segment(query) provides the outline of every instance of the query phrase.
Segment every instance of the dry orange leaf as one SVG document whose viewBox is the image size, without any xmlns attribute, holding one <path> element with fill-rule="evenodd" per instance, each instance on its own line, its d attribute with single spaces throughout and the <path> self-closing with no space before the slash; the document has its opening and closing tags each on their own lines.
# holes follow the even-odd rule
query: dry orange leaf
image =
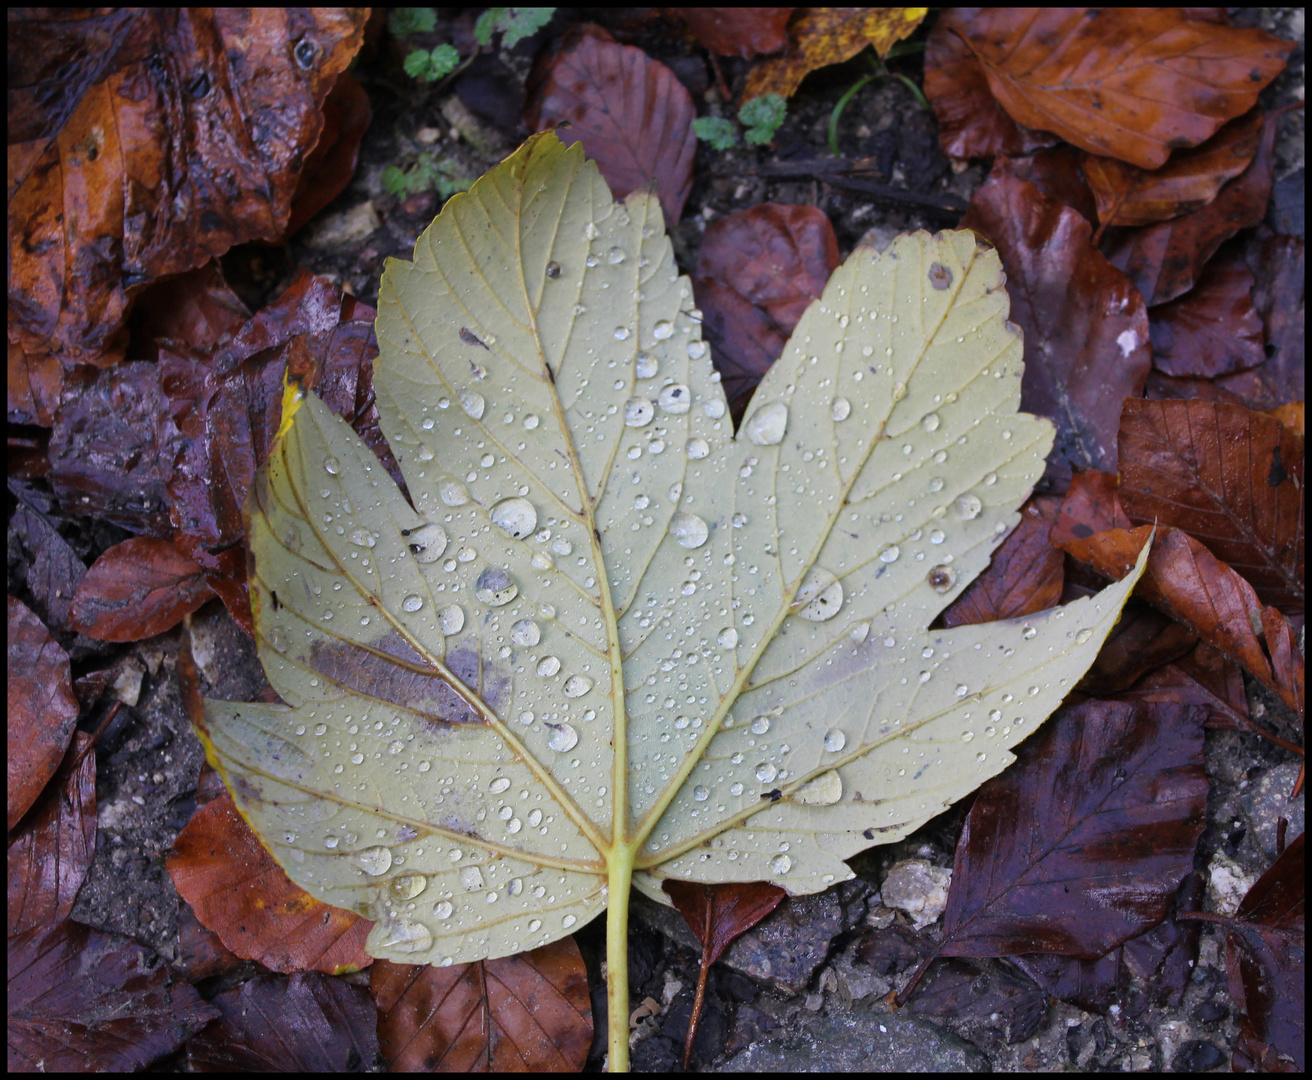
<svg viewBox="0 0 1312 1080">
<path fill-rule="evenodd" d="M 227 792 L 198 810 L 176 840 L 166 866 L 180 895 L 191 905 L 203 926 L 217 934 L 225 946 L 241 958 L 257 960 L 271 970 L 286 972 L 313 970 L 331 974 L 360 970 L 372 962 L 362 947 L 372 923 L 352 913 L 320 903 L 291 882 L 238 813 Z"/>
<path fill-rule="evenodd" d="M 783 57 L 766 62 L 750 71 L 742 97 L 744 102 L 773 92 L 787 98 L 793 95 L 805 76 L 818 68 L 847 61 L 869 45 L 873 45 L 880 56 L 885 56 L 894 44 L 910 35 L 925 17 L 927 8 L 810 8 L 795 20 L 789 30 L 790 44 Z"/>
<path fill-rule="evenodd" d="M 984 66 L 993 94 L 1017 123 L 1056 134 L 1090 153 L 1113 157 L 1144 168 L 1161 168 L 1173 149 L 1196 146 L 1209 138 L 1227 121 L 1252 109 L 1258 94 L 1282 69 L 1294 46 L 1259 29 L 1231 26 L 1194 17 L 1185 9 L 992 8 L 979 11 L 966 26 L 964 38 Z"/>
</svg>

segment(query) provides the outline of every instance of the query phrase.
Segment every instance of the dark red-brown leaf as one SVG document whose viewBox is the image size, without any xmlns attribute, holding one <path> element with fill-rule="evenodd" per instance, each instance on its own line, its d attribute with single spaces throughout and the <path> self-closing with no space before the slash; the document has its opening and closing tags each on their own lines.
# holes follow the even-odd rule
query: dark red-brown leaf
<svg viewBox="0 0 1312 1080">
<path fill-rule="evenodd" d="M 322 106 L 324 124 L 315 147 L 306 157 L 292 202 L 286 232 L 290 237 L 346 188 L 354 173 L 361 140 L 372 116 L 368 95 L 349 69 L 338 75 Z"/>
<path fill-rule="evenodd" d="M 713 8 L 672 8 L 687 24 L 700 43 L 710 52 L 722 56 L 739 56 L 745 59 L 780 51 L 788 45 L 787 24 L 794 8 L 717 7 Z"/>
<path fill-rule="evenodd" d="M 583 33 L 557 51 L 526 110 L 526 123 L 534 132 L 569 122 L 558 134 L 567 145 L 580 140 L 588 157 L 594 159 L 616 199 L 654 180 L 668 227 L 677 223 L 691 188 L 696 139 L 691 127 L 696 114 L 690 95 L 670 69 L 641 50 Z"/>
<path fill-rule="evenodd" d="M 21 557 L 27 566 L 26 584 L 34 611 L 48 627 L 57 632 L 68 631 L 71 600 L 86 570 L 85 564 L 55 527 L 58 520 L 50 496 L 36 487 L 11 476 L 8 489 L 17 502 L 9 523 L 10 559 Z"/>
<path fill-rule="evenodd" d="M 8 939 L 8 1066 L 10 1071 L 60 1073 L 139 1070 L 176 1051 L 193 1034 L 220 1013 L 202 999 L 188 983 L 180 981 L 160 958 L 130 938 L 99 932 L 69 920 L 52 926 L 35 929 Z"/>
<path fill-rule="evenodd" d="M 1120 695 L 1123 699 L 1201 705 L 1208 708 L 1207 726 L 1234 729 L 1247 728 L 1249 712 L 1241 669 L 1211 645 L 1200 642 L 1191 653 L 1148 674 L 1131 688 Z"/>
<path fill-rule="evenodd" d="M 1150 310 L 1150 323 L 1154 368 L 1170 376 L 1214 378 L 1254 367 L 1266 361 L 1262 321 L 1254 308 L 1252 294 L 1254 279 L 1241 251 L 1220 252 L 1207 265 L 1195 286 L 1181 297 Z"/>
<path fill-rule="evenodd" d="M 925 55 L 924 92 L 934 108 L 938 122 L 940 142 L 944 153 L 951 157 L 966 158 L 1023 155 L 1059 142 L 1058 137 L 1048 132 L 1030 129 L 1014 120 L 993 95 L 984 67 L 964 39 L 975 8 L 943 9 L 928 38 Z"/>
<path fill-rule="evenodd" d="M 1066 488 L 1072 467 L 1114 470 L 1117 462 L 1116 437 L 1122 397 L 1140 396 L 1151 362 L 1148 319 L 1143 299 L 1125 276 L 1109 264 L 1091 244 L 1092 226 L 1076 211 L 1041 193 L 1035 185 L 1016 177 L 1007 158 L 998 159 L 988 180 L 975 194 L 961 227 L 974 229 L 998 247 L 1008 279 L 1012 320 L 1023 329 L 1025 369 L 1022 385 L 1022 408 L 1053 420 L 1057 426 L 1056 452 L 1050 459 L 1046 478 L 1060 488 Z"/>
<path fill-rule="evenodd" d="M 375 1010 L 367 989 L 315 972 L 289 975 L 264 975 L 215 996 L 212 1003 L 221 1013 L 220 1019 L 187 1043 L 187 1063 L 192 1072 L 265 1073 L 267 1072 L 325 1074 L 373 1071 L 378 1048 Z"/>
<path fill-rule="evenodd" d="M 169 542 L 151 537 L 134 537 L 106 550 L 85 574 L 72 601 L 71 620 L 74 630 L 100 640 L 122 642 L 141 640 L 169 630 L 213 595 L 205 580 L 204 570 Z"/>
<path fill-rule="evenodd" d="M 1125 272 L 1151 306 L 1162 304 L 1186 293 L 1194 285 L 1208 259 L 1224 241 L 1240 230 L 1258 225 L 1266 214 L 1273 178 L 1273 149 L 1279 113 L 1265 116 L 1260 142 L 1251 164 L 1242 174 L 1224 185 L 1217 197 L 1200 209 L 1145 228 L 1106 230 L 1099 245 L 1112 265 Z"/>
<path fill-rule="evenodd" d="M 68 917 L 94 855 L 96 828 L 95 754 L 91 753 L 92 735 L 79 732 L 69 749 L 58 773 L 33 810 L 8 837 L 8 935 L 57 924 Z"/>
<path fill-rule="evenodd" d="M 836 236 L 827 217 L 814 207 L 764 203 L 721 219 L 707 227 L 693 281 L 697 303 L 703 314 L 703 335 L 712 346 L 712 356 L 732 409 L 740 412 L 754 388 L 782 350 L 807 305 L 819 296 L 839 260 Z"/>
<path fill-rule="evenodd" d="M 1119 501 L 1118 479 L 1115 473 L 1090 470 L 1075 473 L 1051 531 L 1051 542 L 1060 547 L 1067 541 L 1087 538 L 1096 533 L 1111 529 L 1129 529 L 1131 524 Z"/>
<path fill-rule="evenodd" d="M 1060 711 L 1018 749 L 1019 763 L 981 787 L 958 843 L 944 927 L 944 956 L 1001 956 L 1040 951 L 1094 959 L 1160 921 L 1166 914 L 1179 883 L 1192 870 L 1195 847 L 1205 825 L 1207 782 L 1203 767 L 1202 708 L 1180 706 L 1148 706 L 1092 700 Z"/>
<path fill-rule="evenodd" d="M 1303 698 L 1303 667 L 1283 659 L 1292 636 L 1286 620 L 1274 608 L 1264 607 L 1250 584 L 1191 536 L 1178 529 L 1159 530 L 1143 576 L 1136 588 L 1136 595 L 1144 597 L 1198 634 L 1200 638 L 1243 666 L 1251 674 L 1301 714 Z M 1080 539 L 1061 542 L 1061 548 L 1095 568 L 1102 576 L 1119 579 L 1128 573 L 1154 527 L 1145 525 L 1132 530 L 1111 529 Z"/>
<path fill-rule="evenodd" d="M 1305 834 L 1300 833 L 1247 893 L 1226 936 L 1226 965 L 1231 998 L 1242 1010 L 1241 1037 L 1234 1056 L 1234 1068 L 1248 1070 L 1261 1066 L 1264 1071 L 1303 1071 L 1305 1067 Z"/>
<path fill-rule="evenodd" d="M 715 884 L 707 885 L 670 879 L 664 882 L 662 886 L 703 947 L 703 964 L 708 965 L 717 961 L 733 940 L 753 927 L 774 910 L 786 894 L 784 890 L 764 882 Z"/>
<path fill-rule="evenodd" d="M 9 596 L 7 618 L 8 661 L 7 736 L 8 829 L 12 829 L 37 799 L 60 765 L 73 734 L 79 709 L 72 687 L 69 658 L 38 618 L 15 597 Z"/>
<path fill-rule="evenodd" d="M 565 938 L 526 953 L 469 964 L 444 967 L 376 962 L 371 969 L 370 984 L 377 1006 L 380 1049 L 390 1072 L 429 1072 L 578 1071 L 583 1067 L 592 1039 L 593 1027 L 585 964 L 573 938 Z"/>
<path fill-rule="evenodd" d="M 1290 612 L 1302 610 L 1304 599 L 1305 553 L 1304 438 L 1271 417 L 1238 406 L 1205 401 L 1164 401 L 1126 400 L 1120 426 L 1120 501 L 1132 523 L 1157 523 L 1182 528 L 1249 581 L 1264 602 Z"/>
<path fill-rule="evenodd" d="M 1086 154 L 1083 161 L 1083 173 L 1096 199 L 1098 220 L 1102 226 L 1140 226 L 1153 224 L 1199 209 L 1215 198 L 1224 183 L 1241 174 L 1249 165 L 1258 147 L 1262 125 L 1262 113 L 1254 110 L 1226 125 L 1205 143 L 1193 149 L 1176 151 L 1166 165 L 1156 170 L 1146 170 L 1116 159 Z"/>
<path fill-rule="evenodd" d="M 1051 496 L 1035 496 L 1023 509 L 1020 523 L 993 553 L 988 567 L 942 615 L 943 626 L 950 627 L 1009 619 L 1044 610 L 1060 602 L 1064 581 L 1064 555 L 1050 543 L 1049 537 L 1061 500 Z"/>
</svg>

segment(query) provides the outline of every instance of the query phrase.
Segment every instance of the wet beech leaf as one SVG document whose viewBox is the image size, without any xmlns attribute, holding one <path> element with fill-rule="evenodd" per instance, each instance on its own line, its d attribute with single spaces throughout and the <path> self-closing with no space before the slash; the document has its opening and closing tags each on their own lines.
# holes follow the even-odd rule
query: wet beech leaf
<svg viewBox="0 0 1312 1080">
<path fill-rule="evenodd" d="M 997 253 L 966 231 L 901 236 L 883 254 L 858 249 L 804 314 L 735 435 L 686 280 L 677 273 L 656 198 L 642 190 L 616 204 L 593 162 L 543 132 L 449 203 L 416 245 L 414 262 L 390 261 L 381 282 L 374 381 L 381 424 L 410 492 L 407 502 L 371 450 L 314 395 L 289 386 L 280 438 L 251 492 L 251 594 L 260 659 L 283 705 L 207 701 L 202 733 L 242 812 L 291 878 L 317 898 L 374 919 L 368 951 L 393 962 L 447 965 L 509 955 L 554 942 L 607 908 L 611 1068 L 627 1065 L 627 917 L 631 885 L 666 904 L 662 881 L 768 881 L 798 896 L 853 877 L 843 858 L 902 837 L 1001 770 L 1091 664 L 1137 576 L 1069 605 L 1018 620 L 929 632 L 930 621 L 982 571 L 1044 467 L 1053 426 L 1018 411 L 1022 352 Z"/>
</svg>

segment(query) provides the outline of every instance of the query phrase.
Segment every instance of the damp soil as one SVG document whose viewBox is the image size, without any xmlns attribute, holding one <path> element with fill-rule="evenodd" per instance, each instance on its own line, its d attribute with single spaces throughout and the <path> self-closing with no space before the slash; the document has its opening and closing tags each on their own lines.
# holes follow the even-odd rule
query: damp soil
<svg viewBox="0 0 1312 1080">
<path fill-rule="evenodd" d="M 893 861 L 916 857 L 949 869 L 964 810 L 959 805 L 901 842 L 851 859 L 857 878 L 812 901 L 788 901 L 751 935 L 745 953 L 797 959 L 787 980 L 760 977 L 760 961 L 713 967 L 691 1064 L 696 1071 L 738 1071 L 780 1046 L 771 1069 L 789 1067 L 788 1046 L 810 1047 L 791 1067 L 825 1068 L 1203 1070 L 1228 1067 L 1238 1019 L 1227 993 L 1221 940 L 1208 925 L 1189 987 L 1179 1006 L 1156 1006 L 1141 992 L 1138 1006 L 1103 1016 L 1031 993 L 1003 993 L 1023 975 L 1005 961 L 968 964 L 965 977 L 998 1007 L 930 1018 L 909 1008 L 895 1015 L 881 1001 L 933 946 L 934 927 L 917 933 L 880 902 L 880 882 Z M 374 119 L 362 142 L 357 176 L 346 190 L 287 245 L 243 245 L 222 260 L 230 284 L 254 311 L 279 294 L 302 265 L 373 305 L 385 258 L 409 258 L 414 241 L 441 206 L 435 191 L 399 197 L 383 189 L 382 170 L 429 153 L 453 163 L 452 175 L 474 179 L 528 134 L 515 123 L 537 39 L 483 62 L 471 87 L 427 87 L 405 77 L 386 32 L 371 38 L 354 71 L 371 98 Z M 857 61 L 812 75 L 789 105 L 788 117 L 769 147 L 718 152 L 700 144 L 693 189 L 672 236 L 680 269 L 692 271 L 707 223 L 763 201 L 813 205 L 830 217 L 843 257 L 872 229 L 877 237 L 954 227 L 958 213 L 923 205 L 923 196 L 964 207 L 987 173 L 983 164 L 954 164 L 940 152 L 934 118 L 897 79 L 871 82 L 847 105 L 837 127 L 838 148 L 843 157 L 870 159 L 890 195 L 876 197 L 825 181 L 806 164 L 829 157 L 828 131 L 835 104 L 867 70 Z M 180 629 L 123 647 L 81 638 L 65 641 L 76 676 L 111 670 L 110 686 L 79 724 L 92 731 L 114 712 L 97 746 L 98 833 L 95 860 L 72 915 L 79 922 L 135 938 L 172 963 L 178 962 L 180 900 L 163 865 L 172 843 L 195 809 L 202 755 L 176 682 Z M 678 1072 L 699 964 L 691 937 L 670 912 L 649 902 L 636 905 L 630 942 L 631 1007 L 650 1003 L 634 1027 L 634 1071 Z M 1252 874 L 1271 864 L 1246 789 L 1287 762 L 1260 739 L 1240 732 L 1212 732 L 1206 743 L 1212 793 L 1197 865 L 1202 872 L 1219 852 Z M 192 617 L 192 646 L 206 696 L 249 701 L 266 684 L 251 642 L 215 601 Z M 700 114 L 729 115 L 716 73 L 677 24 L 655 15 L 630 27 L 612 26 L 617 38 L 667 62 L 691 92 Z M 600 1069 L 606 1044 L 603 917 L 575 935 L 589 967 L 597 1032 L 587 1069 Z M 61 533 L 88 564 L 126 533 L 53 505 Z M 1276 177 L 1302 185 L 1302 113 L 1281 131 Z M 1300 43 L 1287 71 L 1261 98 L 1264 108 L 1303 98 L 1303 50 Z M 33 557 L 10 527 L 9 592 L 24 599 Z M 1302 11 L 1270 9 L 1242 16 L 1284 36 L 1302 40 Z M 893 1039 L 886 1060 L 846 1061 L 843 1049 L 865 1030 Z M 718 73 L 735 88 L 749 65 L 726 58 Z M 910 56 L 890 66 L 920 84 L 920 57 Z M 1254 709 L 1277 715 L 1281 706 L 1249 684 Z"/>
</svg>

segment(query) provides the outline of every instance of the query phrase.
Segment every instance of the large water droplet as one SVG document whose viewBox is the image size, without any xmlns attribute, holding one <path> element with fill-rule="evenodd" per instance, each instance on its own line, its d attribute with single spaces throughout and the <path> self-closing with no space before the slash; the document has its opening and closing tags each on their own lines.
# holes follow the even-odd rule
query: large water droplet
<svg viewBox="0 0 1312 1080">
<path fill-rule="evenodd" d="M 726 402 L 721 398 L 713 396 L 704 399 L 703 405 L 703 409 L 707 417 L 711 419 L 720 419 L 725 415 L 726 409 Z"/>
<path fill-rule="evenodd" d="M 687 413 L 691 406 L 691 393 L 688 387 L 682 384 L 673 384 L 663 388 L 658 396 L 658 402 L 663 411 L 670 414 L 679 415 Z"/>
<path fill-rule="evenodd" d="M 706 458 L 709 454 L 710 450 L 709 445 L 705 439 L 695 437 L 688 440 L 685 446 L 685 452 L 687 457 L 691 460 L 698 460 Z"/>
<path fill-rule="evenodd" d="M 538 624 L 531 619 L 523 619 L 516 622 L 511 628 L 511 638 L 518 645 L 531 647 L 539 643 L 541 636 L 541 630 Z"/>
<path fill-rule="evenodd" d="M 762 762 L 757 765 L 755 769 L 755 775 L 759 781 L 767 783 L 773 781 L 777 775 L 777 769 L 772 763 L 766 762 Z"/>
<path fill-rule="evenodd" d="M 749 729 L 753 734 L 762 735 L 768 733 L 770 726 L 770 720 L 768 716 L 764 715 L 758 715 L 750 722 Z"/>
<path fill-rule="evenodd" d="M 706 522 L 696 515 L 678 511 L 671 517 L 667 532 L 682 546 L 689 549 L 699 548 L 705 543 L 709 535 L 709 528 Z"/>
<path fill-rule="evenodd" d="M 468 493 L 462 485 L 455 481 L 448 480 L 439 484 L 439 497 L 445 505 L 453 507 L 464 505 L 470 501 Z"/>
<path fill-rule="evenodd" d="M 1037 632 L 1036 628 L 1031 625 L 1025 625 L 1022 629 L 1022 638 L 1026 640 L 1032 639 L 1036 636 Z"/>
<path fill-rule="evenodd" d="M 982 510 L 982 503 L 979 498 L 971 494 L 963 494 L 955 500 L 955 507 L 958 517 L 963 520 L 970 520 L 978 517 Z"/>
<path fill-rule="evenodd" d="M 430 564 L 437 561 L 445 550 L 448 542 L 447 534 L 442 526 L 429 522 L 403 533 L 410 551 L 416 561 L 422 564 Z"/>
<path fill-rule="evenodd" d="M 413 920 L 396 918 L 383 923 L 387 938 L 382 942 L 383 947 L 398 953 L 410 955 L 426 952 L 432 947 L 434 939 L 430 930 L 421 923 Z"/>
<path fill-rule="evenodd" d="M 1088 628 L 1083 628 L 1078 630 L 1075 639 L 1076 644 L 1082 645 L 1089 641 L 1093 634 L 1092 630 Z"/>
<path fill-rule="evenodd" d="M 617 265 L 623 262 L 626 257 L 626 252 L 621 248 L 616 246 L 609 249 L 607 256 L 607 261 L 612 265 Z"/>
<path fill-rule="evenodd" d="M 390 884 L 389 889 L 398 900 L 410 900 L 423 893 L 427 886 L 427 880 L 423 874 L 405 874 L 397 877 Z"/>
<path fill-rule="evenodd" d="M 844 732 L 835 728 L 828 731 L 824 738 L 823 744 L 825 751 L 833 753 L 841 751 L 844 747 L 846 743 L 846 737 Z"/>
<path fill-rule="evenodd" d="M 871 628 L 869 622 L 861 622 L 852 627 L 849 633 L 850 638 L 857 644 L 863 643 L 868 636 Z"/>
<path fill-rule="evenodd" d="M 776 445 L 782 442 L 788 424 L 788 407 L 784 403 L 776 401 L 761 406 L 754 412 L 745 425 L 745 430 L 749 441 L 757 446 Z"/>
<path fill-rule="evenodd" d="M 650 423 L 654 415 L 654 409 L 651 401 L 642 397 L 632 397 L 625 402 L 624 409 L 625 425 L 632 427 L 642 427 Z"/>
<path fill-rule="evenodd" d="M 403 598 L 401 606 L 405 612 L 415 612 L 421 610 L 423 606 L 423 598 L 415 594 L 409 594 Z"/>
<path fill-rule="evenodd" d="M 478 866 L 465 866 L 459 872 L 459 876 L 462 886 L 471 891 L 483 888 L 484 882 L 483 876 Z"/>
<path fill-rule="evenodd" d="M 581 675 L 574 675 L 567 679 L 562 690 L 566 697 L 573 698 L 581 697 L 587 694 L 593 686 L 593 682 L 589 677 Z"/>
<path fill-rule="evenodd" d="M 481 601 L 491 606 L 502 606 L 511 601 L 518 595 L 518 588 L 511 576 L 503 569 L 491 566 L 481 573 L 475 584 L 475 595 Z"/>
<path fill-rule="evenodd" d="M 647 351 L 638 351 L 635 362 L 635 373 L 638 378 L 643 379 L 652 378 L 658 373 L 659 367 L 657 359 Z"/>
<path fill-rule="evenodd" d="M 448 901 L 443 900 L 434 906 L 434 915 L 441 920 L 446 920 L 450 918 L 454 911 L 453 905 Z"/>
<path fill-rule="evenodd" d="M 330 456 L 325 458 L 323 463 L 325 471 L 332 475 L 338 475 L 340 471 L 340 463 L 333 457 Z"/>
<path fill-rule="evenodd" d="M 834 422 L 842 422 L 850 416 L 852 407 L 850 401 L 845 397 L 840 396 L 834 398 L 831 407 L 831 416 Z"/>
<path fill-rule="evenodd" d="M 668 320 L 661 320 L 655 323 L 652 333 L 655 340 L 666 340 L 673 336 L 674 331 L 674 327 L 672 322 Z"/>
<path fill-rule="evenodd" d="M 351 532 L 348 539 L 352 544 L 362 547 L 371 548 L 375 546 L 376 539 L 372 533 L 362 528 L 357 528 Z"/>
<path fill-rule="evenodd" d="M 443 635 L 449 636 L 458 633 L 463 627 L 465 620 L 465 613 L 459 605 L 452 604 L 441 608 L 437 614 L 438 628 Z"/>
<path fill-rule="evenodd" d="M 559 752 L 567 752 L 571 750 L 577 745 L 579 738 L 577 731 L 570 724 L 551 724 L 547 742 L 550 749 Z"/>
<path fill-rule="evenodd" d="M 720 630 L 717 636 L 717 641 L 721 648 L 730 649 L 736 647 L 738 640 L 738 632 L 733 627 L 728 627 Z"/>
<path fill-rule="evenodd" d="M 458 395 L 462 407 L 469 416 L 475 419 L 479 419 L 483 416 L 485 409 L 485 400 L 482 395 L 474 391 L 465 390 Z"/>
<path fill-rule="evenodd" d="M 792 859 L 787 855 L 781 854 L 776 856 L 771 860 L 770 865 L 772 872 L 781 875 L 786 873 L 792 868 Z"/>
<path fill-rule="evenodd" d="M 707 352 L 707 347 L 706 343 L 700 340 L 690 340 L 687 346 L 687 355 L 690 360 L 699 360 L 705 356 Z"/>
<path fill-rule="evenodd" d="M 797 593 L 791 606 L 793 611 L 801 618 L 816 622 L 825 621 L 837 615 L 843 603 L 844 593 L 841 582 L 830 572 L 820 567 L 813 567 L 808 573 Z"/>
<path fill-rule="evenodd" d="M 537 526 L 537 511 L 531 502 L 521 497 L 511 497 L 500 500 L 491 508 L 489 516 L 492 522 L 512 539 L 522 539 L 532 534 Z"/>
<path fill-rule="evenodd" d="M 879 559 L 886 563 L 891 563 L 897 560 L 900 555 L 900 548 L 896 545 L 888 545 L 879 552 Z"/>
<path fill-rule="evenodd" d="M 940 418 L 938 414 L 931 412 L 922 417 L 919 425 L 927 432 L 932 432 L 937 430 L 940 425 Z"/>
<path fill-rule="evenodd" d="M 537 665 L 536 670 L 540 676 L 551 677 L 558 673 L 561 667 L 561 663 L 558 657 L 549 655 L 542 658 Z"/>
<path fill-rule="evenodd" d="M 355 860 L 362 870 L 371 876 L 379 876 L 387 872 L 393 861 L 392 854 L 389 848 L 379 846 L 367 848 L 355 854 Z"/>
</svg>

